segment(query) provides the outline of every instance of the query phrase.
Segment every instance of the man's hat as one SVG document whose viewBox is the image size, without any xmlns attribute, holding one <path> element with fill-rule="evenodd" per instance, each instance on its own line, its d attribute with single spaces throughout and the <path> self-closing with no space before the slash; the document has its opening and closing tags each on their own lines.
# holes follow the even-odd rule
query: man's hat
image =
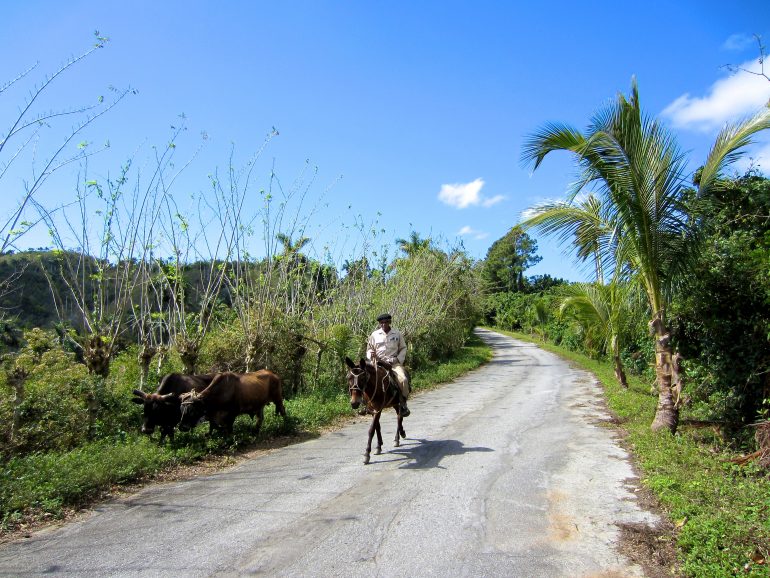
<svg viewBox="0 0 770 578">
<path fill-rule="evenodd" d="M 386 313 L 382 314 L 377 317 L 377 321 L 381 323 L 385 321 L 390 321 L 392 318 L 390 314 L 389 313 Z"/>
</svg>

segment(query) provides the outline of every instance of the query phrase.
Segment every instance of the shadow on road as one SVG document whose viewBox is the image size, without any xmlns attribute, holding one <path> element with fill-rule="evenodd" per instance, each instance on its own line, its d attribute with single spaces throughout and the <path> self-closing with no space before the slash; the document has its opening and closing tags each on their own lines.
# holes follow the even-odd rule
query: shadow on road
<svg viewBox="0 0 770 578">
<path fill-rule="evenodd" d="M 401 456 L 408 462 L 398 467 L 402 469 L 419 469 L 440 467 L 440 461 L 445 457 L 455 455 L 461 455 L 471 452 L 490 452 L 495 450 L 484 447 L 467 447 L 461 442 L 457 440 L 441 440 L 409 439 L 402 442 L 402 446 L 390 450 L 388 454 Z"/>
</svg>

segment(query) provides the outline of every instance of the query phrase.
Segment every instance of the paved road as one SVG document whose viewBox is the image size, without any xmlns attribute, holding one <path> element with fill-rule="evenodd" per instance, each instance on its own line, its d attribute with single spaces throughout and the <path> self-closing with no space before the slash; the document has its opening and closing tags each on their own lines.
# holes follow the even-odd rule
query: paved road
<svg viewBox="0 0 770 578">
<path fill-rule="evenodd" d="M 383 416 L 384 452 L 365 467 L 362 463 L 368 418 L 306 443 L 289 446 L 215 474 L 186 481 L 148 487 L 133 496 L 100 506 L 87 519 L 0 548 L 0 576 L 150 577 L 267 575 L 272 576 L 442 576 L 568 577 L 589 576 L 641 576 L 643 572 L 616 552 L 619 522 L 654 522 L 654 517 L 635 503 L 633 471 L 611 430 L 598 422 L 608 417 L 600 404 L 600 392 L 590 375 L 529 344 L 480 330 L 495 352 L 495 360 L 451 384 L 410 400 L 412 415 L 406 421 L 407 438 L 399 449 L 393 447 L 395 416 L 392 411 Z"/>
</svg>

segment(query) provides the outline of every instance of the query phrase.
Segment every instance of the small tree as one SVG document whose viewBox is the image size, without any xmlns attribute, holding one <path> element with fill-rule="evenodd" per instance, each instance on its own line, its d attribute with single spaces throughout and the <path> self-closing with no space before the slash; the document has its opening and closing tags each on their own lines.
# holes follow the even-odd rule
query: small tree
<svg viewBox="0 0 770 578">
<path fill-rule="evenodd" d="M 560 305 L 560 315 L 571 317 L 584 328 L 585 340 L 597 345 L 600 353 L 609 352 L 613 360 L 616 378 L 623 388 L 629 387 L 621 358 L 621 351 L 625 334 L 624 328 L 628 320 L 632 298 L 635 294 L 630 284 L 621 284 L 613 282 L 607 285 L 579 283 L 564 287 L 566 294 Z"/>
</svg>

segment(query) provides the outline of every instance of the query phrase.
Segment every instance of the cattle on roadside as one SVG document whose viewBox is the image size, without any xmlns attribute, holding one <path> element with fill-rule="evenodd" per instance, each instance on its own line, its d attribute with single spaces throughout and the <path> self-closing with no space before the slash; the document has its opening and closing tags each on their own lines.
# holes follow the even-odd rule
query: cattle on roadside
<svg viewBox="0 0 770 578">
<path fill-rule="evenodd" d="M 142 433 L 151 435 L 157 426 L 160 430 L 160 443 L 162 444 L 166 436 L 173 440 L 175 427 L 181 420 L 180 395 L 193 391 L 201 391 L 209 385 L 216 374 L 189 375 L 176 373 L 171 373 L 163 377 L 155 393 L 146 393 L 137 389 L 133 390 L 132 402 L 143 405 L 143 421 L 141 429 Z"/>
<path fill-rule="evenodd" d="M 281 378 L 271 371 L 264 369 L 256 372 L 243 374 L 227 372 L 218 374 L 203 391 L 192 391 L 181 396 L 181 410 L 182 416 L 179 426 L 180 431 L 186 431 L 193 428 L 204 415 L 210 423 L 210 432 L 215 428 L 223 430 L 228 437 L 232 435 L 234 421 L 238 415 L 247 414 L 253 418 L 258 417 L 254 432 L 258 434 L 264 419 L 264 406 L 272 402 L 275 406 L 276 415 L 281 415 L 286 419 L 286 412 L 283 402 Z"/>
</svg>

